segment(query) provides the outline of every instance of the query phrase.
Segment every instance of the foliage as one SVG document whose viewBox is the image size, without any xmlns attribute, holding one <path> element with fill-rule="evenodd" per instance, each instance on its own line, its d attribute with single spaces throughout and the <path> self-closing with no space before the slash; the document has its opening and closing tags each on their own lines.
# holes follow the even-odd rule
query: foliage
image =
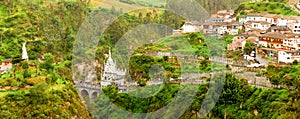
<svg viewBox="0 0 300 119">
<path fill-rule="evenodd" d="M 226 77 L 221 95 L 216 105 L 206 118 L 224 118 L 226 115 L 226 118 L 274 118 L 292 116 L 298 113 L 291 113 L 285 110 L 290 109 L 288 104 L 292 97 L 290 92 L 286 90 L 268 89 L 259 88 L 255 87 L 250 87 L 245 79 L 239 79 L 235 78 L 232 74 L 227 74 Z M 138 113 L 143 113 L 152 112 L 157 110 L 164 106 L 176 95 L 178 88 L 179 84 L 166 84 L 157 94 L 151 97 L 145 98 L 138 98 L 130 96 L 129 93 L 118 93 L 117 87 L 108 87 L 103 90 L 109 98 L 109 100 L 105 100 L 105 98 L 100 96 L 96 101 L 94 105 L 101 108 L 93 110 L 93 114 L 97 117 L 110 117 L 114 115 L 127 115 L 118 112 L 116 108 L 121 108 L 127 111 Z M 198 86 L 197 94 L 194 99 L 192 104 L 185 112 L 180 118 L 198 118 L 195 112 L 199 112 L 204 99 L 207 95 L 209 84 L 202 84 Z M 110 100 L 112 104 L 118 105 L 118 107 L 113 106 L 109 107 L 108 105 Z M 129 115 L 134 118 L 136 115 Z M 151 85 L 151 87 L 156 87 L 155 85 Z M 108 111 L 112 113 L 104 113 Z M 293 107 L 294 110 L 297 107 Z M 256 116 L 256 112 L 258 112 Z"/>
<path fill-rule="evenodd" d="M 11 91 L 4 97 L 0 97 L 0 114 L 1 118 L 21 118 L 19 117 L 28 118 L 50 118 L 48 117 L 57 118 L 90 118 L 88 113 L 85 109 L 83 104 L 80 101 L 75 89 L 69 85 L 62 89 L 48 90 L 51 86 L 45 83 L 41 83 L 28 90 Z M 13 108 L 10 107 L 14 104 Z"/>
<path fill-rule="evenodd" d="M 239 15 L 243 16 L 247 14 L 248 13 L 263 13 L 278 14 L 286 16 L 299 16 L 300 14 L 295 11 L 290 7 L 283 3 L 275 2 L 247 2 L 239 5 L 239 7 L 235 10 L 235 14 L 236 12 L 239 17 Z"/>
<path fill-rule="evenodd" d="M 247 40 L 245 45 L 244 48 L 244 52 L 245 54 L 249 54 L 253 51 L 255 51 L 255 47 L 256 47 L 254 43 L 249 40 Z"/>
</svg>

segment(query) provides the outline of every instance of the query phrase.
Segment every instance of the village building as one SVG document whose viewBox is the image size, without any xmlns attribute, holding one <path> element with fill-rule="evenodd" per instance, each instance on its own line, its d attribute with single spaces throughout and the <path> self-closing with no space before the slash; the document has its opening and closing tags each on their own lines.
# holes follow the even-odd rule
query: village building
<svg viewBox="0 0 300 119">
<path fill-rule="evenodd" d="M 271 24 L 277 24 L 278 17 L 279 18 L 281 18 L 281 16 L 274 14 L 258 13 L 251 13 L 245 16 L 243 16 L 239 18 L 239 22 L 243 24 L 249 21 L 264 22 L 262 21 L 267 22 Z"/>
<path fill-rule="evenodd" d="M 13 60 L 11 59 L 5 59 L 7 60 L 3 61 L 0 67 L 0 73 L 5 73 L 11 70 L 13 65 L 12 65 L 11 61 Z"/>
<path fill-rule="evenodd" d="M 228 19 L 226 20 L 230 19 L 234 20 L 236 19 L 232 16 L 235 14 L 234 10 L 222 10 L 218 11 L 216 14 L 212 14 L 211 17 L 212 18 L 219 18 Z"/>
<path fill-rule="evenodd" d="M 200 31 L 202 28 L 202 23 L 198 21 L 188 21 L 190 22 L 186 22 L 179 30 L 173 30 L 173 34 L 175 35 L 176 34 L 182 34 L 187 33 L 200 32 Z"/>
<path fill-rule="evenodd" d="M 300 61 L 300 53 L 299 51 L 283 50 L 279 50 L 278 53 L 278 63 L 293 63 L 296 59 L 296 61 Z"/>
<path fill-rule="evenodd" d="M 104 66 L 104 71 L 102 76 L 101 77 L 101 86 L 104 86 L 115 85 L 119 86 L 124 85 L 125 79 L 126 70 L 118 69 L 116 64 L 113 60 L 111 55 L 111 51 L 109 51 L 109 55 L 108 59 L 105 63 Z"/>
<path fill-rule="evenodd" d="M 293 23 L 289 23 L 288 26 L 292 31 L 294 34 L 300 34 L 300 22 L 295 22 Z"/>
<path fill-rule="evenodd" d="M 202 29 L 203 27 L 202 32 L 204 34 L 217 34 L 218 30 L 218 26 L 213 22 L 206 22 L 202 24 Z"/>
<path fill-rule="evenodd" d="M 252 30 L 260 30 L 265 31 L 271 27 L 271 23 L 264 21 L 249 21 L 244 24 L 245 30 L 246 32 Z"/>
<path fill-rule="evenodd" d="M 245 45 L 246 41 L 246 38 L 241 36 L 238 36 L 234 37 L 232 42 L 233 43 L 229 44 L 228 43 L 227 50 L 231 51 L 236 50 L 242 50 Z"/>
<path fill-rule="evenodd" d="M 234 22 L 205 22 L 202 27 L 203 28 L 202 31 L 203 34 L 220 35 L 230 34 L 231 35 L 236 35 L 238 34 L 240 29 L 242 29 L 242 27 L 238 22 L 232 21 Z"/>
<path fill-rule="evenodd" d="M 274 49 L 283 48 L 283 41 L 286 37 L 285 35 L 277 32 L 271 32 L 264 34 L 260 36 L 259 37 L 259 45 L 260 45 L 266 48 L 272 48 Z"/>
<path fill-rule="evenodd" d="M 300 35 L 292 34 L 294 35 L 290 35 L 285 38 L 283 42 L 283 45 L 285 49 L 294 51 L 295 50 L 299 50 L 300 48 Z"/>
<path fill-rule="evenodd" d="M 204 21 L 206 22 L 224 22 L 226 20 L 223 18 L 210 18 L 206 20 Z"/>
<path fill-rule="evenodd" d="M 251 35 L 252 36 L 248 35 L 239 35 L 241 36 L 237 36 L 233 38 L 233 42 L 232 43 L 227 45 L 227 50 L 231 51 L 238 50 L 243 50 L 247 40 L 250 40 L 252 42 L 256 42 L 258 41 L 258 37 Z"/>
<path fill-rule="evenodd" d="M 267 30 L 266 32 L 278 32 L 283 34 L 292 33 L 292 31 L 289 27 L 285 26 L 272 26 L 268 29 Z"/>
<path fill-rule="evenodd" d="M 240 29 L 242 29 L 242 26 L 237 22 L 227 22 L 223 23 L 219 23 L 218 32 L 218 34 L 223 35 L 225 34 L 236 35 L 238 34 Z"/>
<path fill-rule="evenodd" d="M 277 24 L 277 26 L 286 26 L 291 23 L 294 23 L 299 22 L 300 18 L 299 16 L 282 16 L 282 17 L 278 19 Z"/>
</svg>

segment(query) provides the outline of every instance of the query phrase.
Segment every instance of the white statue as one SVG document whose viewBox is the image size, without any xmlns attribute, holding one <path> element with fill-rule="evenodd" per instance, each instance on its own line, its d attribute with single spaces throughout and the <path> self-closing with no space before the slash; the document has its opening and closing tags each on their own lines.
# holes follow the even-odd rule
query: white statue
<svg viewBox="0 0 300 119">
<path fill-rule="evenodd" d="M 23 43 L 22 52 L 22 59 L 28 60 L 28 55 L 26 49 L 26 43 L 27 42 Z"/>
</svg>

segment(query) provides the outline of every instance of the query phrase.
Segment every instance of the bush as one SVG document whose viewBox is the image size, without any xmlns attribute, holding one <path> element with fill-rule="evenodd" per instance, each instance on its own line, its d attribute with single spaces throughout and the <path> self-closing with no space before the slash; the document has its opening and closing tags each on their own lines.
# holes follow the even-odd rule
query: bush
<svg viewBox="0 0 300 119">
<path fill-rule="evenodd" d="M 21 84 L 23 83 L 15 80 L 13 80 L 11 84 L 11 86 L 16 87 L 20 87 L 24 85 L 25 84 Z"/>
<path fill-rule="evenodd" d="M 293 65 L 297 65 L 298 63 L 297 59 L 296 61 L 295 59 L 293 62 Z"/>
<path fill-rule="evenodd" d="M 46 80 L 46 78 L 44 77 L 34 77 L 36 78 L 31 78 L 25 79 L 25 83 L 28 85 L 32 85 L 31 86 L 38 84 L 42 82 L 45 82 Z"/>
<path fill-rule="evenodd" d="M 30 71 L 29 73 L 28 69 L 25 69 L 23 73 L 23 77 L 26 78 L 30 78 L 31 76 Z"/>
</svg>

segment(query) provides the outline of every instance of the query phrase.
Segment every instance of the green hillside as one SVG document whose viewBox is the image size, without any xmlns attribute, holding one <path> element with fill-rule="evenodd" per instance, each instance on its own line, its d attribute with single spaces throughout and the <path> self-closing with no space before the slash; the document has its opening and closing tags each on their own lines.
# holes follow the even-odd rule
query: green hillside
<svg viewBox="0 0 300 119">
<path fill-rule="evenodd" d="M 72 51 L 72 46 L 67 44 L 72 42 L 81 21 L 84 17 L 85 13 L 84 3 L 70 1 L 60 2 L 62 1 L 57 1 L 51 4 L 46 3 L 42 3 L 39 1 L 5 0 L 0 2 L 0 62 L 2 62 L 8 58 L 12 58 L 13 67 L 8 73 L 0 74 L 0 118 L 87 118 L 91 118 L 90 114 L 87 110 L 72 82 L 70 51 Z M 26 46 L 29 58 L 29 61 L 21 61 L 22 51 L 22 44 L 27 42 Z"/>
<path fill-rule="evenodd" d="M 138 8 L 152 7 L 159 8 L 163 8 L 166 6 L 167 2 L 167 0 L 104 0 L 96 0 L 92 1 L 92 7 L 97 7 L 99 6 L 106 9 L 111 9 L 113 6 L 118 10 L 122 8 L 124 12 L 130 11 L 130 10 Z M 219 10 L 229 9 L 233 9 L 237 7 L 240 3 L 248 1 L 249 0 L 220 0 L 222 1 L 216 0 L 194 0 L 197 2 L 205 9 L 210 13 L 215 13 Z M 186 2 L 183 0 L 178 0 L 175 2 Z"/>
<path fill-rule="evenodd" d="M 246 15 L 248 13 L 265 13 L 276 14 L 288 16 L 299 16 L 300 14 L 295 11 L 290 7 L 287 5 L 283 3 L 275 2 L 247 2 L 245 3 L 241 3 L 243 4 L 239 5 L 235 11 L 237 14 L 238 15 Z"/>
<path fill-rule="evenodd" d="M 133 4 L 141 6 L 150 7 L 163 8 L 165 5 L 167 0 L 118 0 L 118 1 L 129 4 Z"/>
<path fill-rule="evenodd" d="M 121 14 L 133 8 L 138 8 L 142 5 L 129 4 L 114 0 L 106 0 L 101 8 L 94 8 L 104 0 L 91 1 L 87 0 L 55 0 L 51 3 L 39 0 L 1 0 L 0 5 L 0 63 L 11 57 L 13 68 L 6 73 L 0 75 L 0 118 L 17 118 L 49 118 L 66 119 L 73 118 L 77 119 L 102 118 L 139 118 L 135 114 L 126 116 L 114 111 L 115 107 L 105 107 L 108 100 L 125 110 L 137 113 L 153 112 L 170 103 L 180 88 L 180 84 L 167 84 L 155 96 L 148 98 L 134 98 L 126 93 L 117 93 L 117 87 L 112 86 L 104 88 L 103 92 L 111 99 L 100 97 L 94 103 L 81 98 L 74 84 L 72 63 L 72 59 L 86 60 L 88 57 L 79 57 L 73 54 L 73 48 L 75 43 L 83 45 L 96 44 L 92 42 L 86 42 L 81 39 L 76 40 L 80 27 L 83 26 L 82 39 L 99 33 L 94 31 L 94 26 L 103 20 L 108 21 L 108 16 L 122 15 L 112 23 L 100 37 L 92 37 L 99 40 L 94 59 L 102 63 L 106 60 L 109 49 L 116 50 L 115 45 L 126 46 L 131 46 L 137 49 L 129 60 L 129 72 L 141 87 L 131 93 L 133 94 L 140 93 L 139 89 L 156 89 L 157 87 L 145 86 L 147 82 L 151 80 L 149 70 L 153 64 L 157 64 L 165 68 L 167 77 L 178 78 L 180 73 L 209 72 L 220 69 L 225 70 L 230 68 L 219 64 L 210 63 L 207 59 L 210 55 L 218 56 L 224 48 L 222 41 L 213 37 L 205 37 L 198 33 L 192 33 L 181 35 L 187 39 L 184 43 L 178 36 L 166 36 L 172 34 L 172 29 L 179 29 L 187 21 L 173 13 L 167 11 L 152 9 L 137 11 L 131 14 Z M 300 78 L 300 65 L 282 67 L 270 66 L 260 74 L 267 77 L 275 85 L 284 85 L 284 88 L 264 89 L 249 86 L 246 79 L 238 79 L 232 74 L 226 74 L 224 88 L 217 104 L 206 118 L 299 118 Z M 265 9 L 270 12 L 286 15 L 296 14 L 283 4 L 271 2 L 267 3 L 247 3 L 240 5 L 237 10 L 239 14 L 245 14 L 252 11 L 259 12 Z M 183 53 L 192 53 L 207 58 L 194 64 L 183 67 L 186 72 L 181 72 L 177 57 L 164 57 L 146 56 L 142 53 L 157 51 L 171 51 Z M 198 92 L 192 103 L 181 117 L 182 119 L 191 118 L 199 118 L 198 112 L 210 86 L 208 84 L 184 87 Z M 146 35 L 139 40 L 130 37 L 128 42 L 120 42 L 122 37 L 136 27 L 149 23 L 163 24 L 172 28 L 168 29 L 150 29 L 144 26 Z M 218 10 L 235 8 L 242 0 L 230 0 L 220 1 L 198 0 L 211 14 Z M 22 61 L 22 45 L 25 41 L 29 59 Z M 144 38 L 158 40 L 150 44 L 139 47 L 135 47 L 143 42 Z M 154 1 L 138 0 L 146 4 L 162 5 L 161 1 Z M 103 67 L 101 63 L 100 66 L 95 67 L 99 82 Z M 92 49 L 86 48 L 75 53 L 90 54 Z M 118 66 L 123 66 L 121 57 L 114 58 Z M 168 117 L 176 112 L 163 113 Z M 128 55 L 126 51 L 120 51 L 124 55 Z M 86 19 L 89 23 L 81 25 Z M 100 16 L 86 17 L 95 14 Z M 159 34 L 151 32 L 157 30 Z M 187 43 L 191 44 L 191 47 L 187 47 Z M 85 79 L 84 76 L 77 79 Z M 162 36 L 159 40 L 157 36 Z M 150 94 L 154 92 L 146 92 Z"/>
<path fill-rule="evenodd" d="M 250 87 L 245 79 L 238 79 L 231 75 L 232 74 L 227 74 L 223 89 L 220 97 L 216 104 L 210 112 L 204 117 L 205 119 L 216 118 L 295 118 L 299 117 L 299 110 L 297 111 L 294 110 L 296 107 L 298 110 L 296 102 L 292 104 L 292 100 L 296 98 L 293 92 L 283 89 L 266 89 L 254 87 Z M 128 93 L 117 93 L 117 87 L 108 87 L 104 89 L 105 94 L 110 98 L 109 100 L 103 97 L 99 97 L 97 101 L 93 105 L 101 108 L 99 108 L 92 110 L 96 117 L 113 117 L 120 118 L 125 117 L 138 118 L 140 113 L 147 113 L 154 112 L 172 102 L 175 96 L 177 96 L 180 85 L 178 84 L 165 84 L 159 92 L 154 96 L 146 98 L 137 98 L 130 95 L 130 93 L 138 93 L 135 91 Z M 204 84 L 196 87 L 189 85 L 190 89 L 196 89 L 197 93 L 192 103 L 180 118 L 184 119 L 191 118 L 198 119 L 200 115 L 196 113 L 198 113 L 206 97 L 213 98 L 206 94 L 210 85 Z M 140 89 L 140 92 L 149 93 L 155 89 L 160 88 L 156 85 L 152 85 L 147 87 Z M 178 112 L 177 108 L 170 108 L 167 114 L 163 115 L 166 118 L 170 118 Z M 120 108 L 136 114 L 129 114 L 117 109 Z M 108 101 L 112 101 L 117 106 L 113 106 L 107 105 Z M 160 115 L 146 114 L 145 117 L 156 117 Z M 192 96 L 187 94 L 186 96 Z M 213 102 L 207 102 L 211 104 Z M 204 105 L 206 106 L 210 104 Z M 299 107 L 299 100 L 298 105 Z"/>
</svg>

